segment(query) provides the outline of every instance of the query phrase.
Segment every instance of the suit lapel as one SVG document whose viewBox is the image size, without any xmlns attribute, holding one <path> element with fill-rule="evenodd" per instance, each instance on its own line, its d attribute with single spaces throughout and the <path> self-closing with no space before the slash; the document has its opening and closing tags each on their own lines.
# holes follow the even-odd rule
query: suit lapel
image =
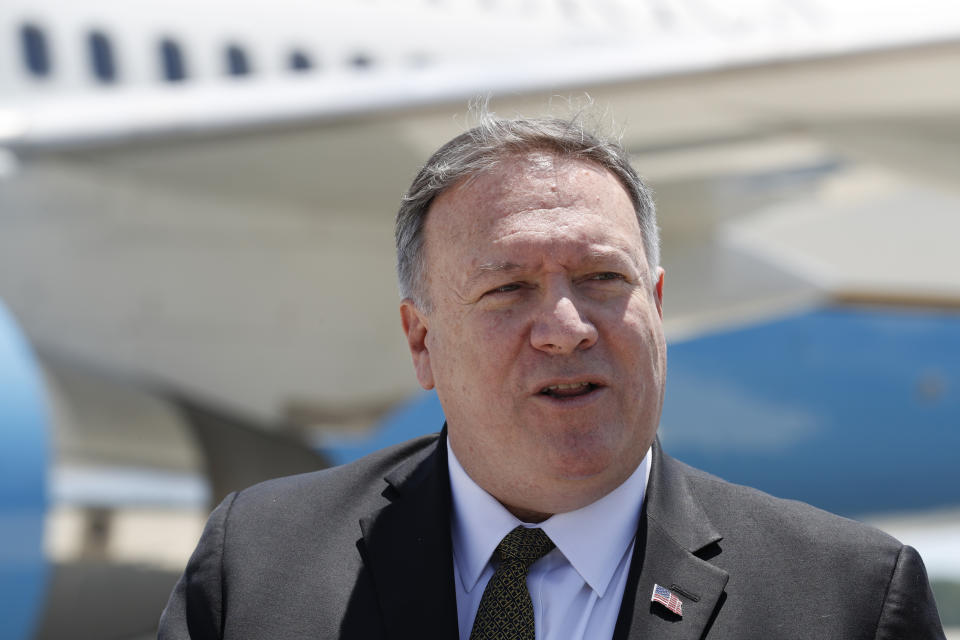
<svg viewBox="0 0 960 640">
<path fill-rule="evenodd" d="M 420 639 L 457 639 L 458 631 L 449 522 L 451 503 L 444 431 L 434 446 L 411 458 L 386 477 L 389 505 L 360 520 L 363 540 L 358 542 L 374 582 L 388 637 L 408 637 L 412 629 Z M 682 466 L 660 451 L 659 441 L 653 448 L 653 463 L 626 588 L 613 640 L 643 639 L 692 640 L 702 637 L 721 604 L 729 574 L 704 559 L 720 552 L 717 543 L 722 539 L 692 494 Z M 678 617 L 650 601 L 654 583 L 672 590 L 683 602 L 683 615 Z"/>
<path fill-rule="evenodd" d="M 458 634 L 450 533 L 450 493 L 444 430 L 434 447 L 428 449 L 426 454 L 409 459 L 385 479 L 390 486 L 385 492 L 391 503 L 360 521 L 363 538 L 361 543 L 365 560 L 372 574 L 388 637 L 410 637 L 413 629 L 417 638 L 456 638 Z"/>
<path fill-rule="evenodd" d="M 722 604 L 723 590 L 729 577 L 726 572 L 703 559 L 719 552 L 720 533 L 716 531 L 690 490 L 687 478 L 680 464 L 662 453 L 658 441 L 653 448 L 653 464 L 645 502 L 639 525 L 627 586 L 614 635 L 615 640 L 659 638 L 693 640 L 703 636 L 715 613 Z M 655 583 L 672 591 L 682 600 L 682 616 L 676 616 L 660 605 L 650 602 Z"/>
</svg>

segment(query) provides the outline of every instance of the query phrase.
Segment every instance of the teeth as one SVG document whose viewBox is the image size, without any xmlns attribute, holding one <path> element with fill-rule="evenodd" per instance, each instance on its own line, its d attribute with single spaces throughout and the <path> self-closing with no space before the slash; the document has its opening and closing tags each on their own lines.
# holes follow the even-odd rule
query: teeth
<svg viewBox="0 0 960 640">
<path fill-rule="evenodd" d="M 586 382 L 580 382 L 582 383 L 562 384 L 548 386 L 543 388 L 541 392 L 543 393 L 553 391 L 562 390 L 577 389 L 589 386 L 592 383 Z"/>
</svg>

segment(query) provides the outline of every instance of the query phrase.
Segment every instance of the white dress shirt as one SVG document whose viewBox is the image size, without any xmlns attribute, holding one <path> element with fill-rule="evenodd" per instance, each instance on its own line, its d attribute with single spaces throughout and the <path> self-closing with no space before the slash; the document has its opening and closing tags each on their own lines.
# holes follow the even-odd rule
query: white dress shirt
<svg viewBox="0 0 960 640">
<path fill-rule="evenodd" d="M 557 514 L 538 524 L 523 523 L 469 477 L 457 459 L 448 442 L 448 458 L 453 502 L 452 533 L 456 595 L 460 639 L 468 640 L 484 590 L 495 569 L 491 556 L 503 537 L 517 526 L 541 527 L 557 547 L 530 567 L 527 582 L 533 604 L 536 640 L 604 639 L 612 637 L 627 579 L 637 526 L 649 475 L 650 459 L 649 451 L 634 473 L 621 485 L 599 500 L 576 511 Z"/>
</svg>

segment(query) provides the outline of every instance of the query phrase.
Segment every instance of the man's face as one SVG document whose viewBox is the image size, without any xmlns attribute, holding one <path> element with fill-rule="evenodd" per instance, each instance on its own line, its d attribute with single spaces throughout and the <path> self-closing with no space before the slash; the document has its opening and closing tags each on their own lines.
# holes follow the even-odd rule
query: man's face
<svg viewBox="0 0 960 640">
<path fill-rule="evenodd" d="M 557 158 L 548 153 L 530 153 L 505 159 L 495 169 L 445 190 L 432 204 L 425 226 L 425 290 L 432 306 L 427 312 L 406 299 L 400 308 L 419 381 L 426 388 L 436 388 L 447 419 L 451 447 L 471 478 L 516 514 L 529 520 L 583 507 L 617 487 L 634 471 L 653 441 L 660 416 L 667 358 L 661 319 L 662 269 L 654 277 L 649 273 L 638 222 L 627 193 L 613 174 L 591 163 Z"/>
</svg>

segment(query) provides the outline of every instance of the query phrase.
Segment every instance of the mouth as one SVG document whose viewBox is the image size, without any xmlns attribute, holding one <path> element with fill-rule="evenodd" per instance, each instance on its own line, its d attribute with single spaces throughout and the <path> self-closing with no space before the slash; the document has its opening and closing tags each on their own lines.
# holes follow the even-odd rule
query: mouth
<svg viewBox="0 0 960 640">
<path fill-rule="evenodd" d="M 557 399 L 564 399 L 584 396 L 590 394 L 601 386 L 593 382 L 585 381 L 582 382 L 555 384 L 543 387 L 539 392 L 539 395 Z"/>
</svg>

